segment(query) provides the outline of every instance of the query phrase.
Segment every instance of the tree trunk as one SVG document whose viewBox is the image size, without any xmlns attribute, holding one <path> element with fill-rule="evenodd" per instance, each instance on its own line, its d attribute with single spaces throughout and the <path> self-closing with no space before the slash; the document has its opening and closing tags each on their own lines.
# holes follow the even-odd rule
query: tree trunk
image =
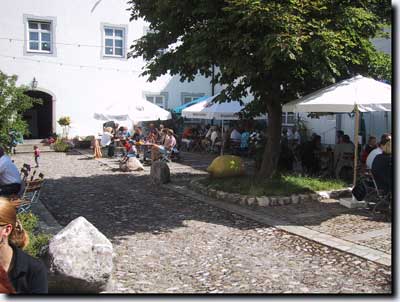
<svg viewBox="0 0 400 302">
<path fill-rule="evenodd" d="M 271 178 L 274 174 L 277 167 L 280 154 L 280 146 L 281 132 L 282 108 L 280 103 L 276 102 L 269 102 L 267 106 L 268 110 L 268 124 L 267 128 L 265 132 L 267 138 L 267 142 L 264 150 L 263 157 L 260 169 L 258 172 L 259 179 Z"/>
</svg>

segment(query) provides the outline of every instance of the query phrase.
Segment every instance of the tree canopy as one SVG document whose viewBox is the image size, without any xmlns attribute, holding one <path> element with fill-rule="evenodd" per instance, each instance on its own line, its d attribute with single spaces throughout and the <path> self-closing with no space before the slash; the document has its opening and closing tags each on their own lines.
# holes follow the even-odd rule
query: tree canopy
<svg viewBox="0 0 400 302">
<path fill-rule="evenodd" d="M 27 134 L 27 123 L 22 118 L 22 113 L 32 107 L 36 103 L 41 102 L 28 96 L 25 93 L 28 88 L 23 86 L 16 86 L 17 76 L 9 76 L 0 71 L 0 146 L 7 147 L 10 143 L 10 139 L 9 132 L 13 130 L 22 134 Z"/>
<path fill-rule="evenodd" d="M 358 74 L 377 77 L 391 68 L 390 57 L 378 54 L 371 41 L 383 28 L 390 18 L 390 1 L 332 0 L 210 0 L 130 0 L 131 20 L 141 18 L 150 23 L 150 31 L 131 45 L 131 56 L 136 57 L 142 56 L 147 62 L 143 73 L 151 81 L 164 74 L 180 75 L 182 80 L 193 80 L 198 73 L 211 77 L 211 66 L 216 66 L 215 82 L 222 84 L 225 88 L 217 100 L 228 101 L 246 96 L 249 92 L 254 96 L 254 100 L 246 109 L 246 115 L 251 116 L 267 112 L 269 117 L 269 124 L 275 125 L 274 130 L 266 134 L 276 143 L 280 127 L 281 105 L 287 102 L 337 81 Z M 271 162 L 269 169 L 262 174 L 270 176 L 274 167 Z"/>
</svg>

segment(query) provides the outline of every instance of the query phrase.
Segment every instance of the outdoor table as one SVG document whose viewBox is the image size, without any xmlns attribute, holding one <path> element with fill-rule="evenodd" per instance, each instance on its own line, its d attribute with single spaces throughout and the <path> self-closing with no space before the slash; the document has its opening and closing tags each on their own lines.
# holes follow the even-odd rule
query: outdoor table
<svg viewBox="0 0 400 302">
<path fill-rule="evenodd" d="M 148 147 L 150 147 L 156 144 L 152 143 L 143 143 L 137 142 L 134 144 L 138 147 L 142 147 L 141 148 L 143 152 L 143 162 L 147 161 L 146 160 L 146 152 L 148 151 Z"/>
</svg>

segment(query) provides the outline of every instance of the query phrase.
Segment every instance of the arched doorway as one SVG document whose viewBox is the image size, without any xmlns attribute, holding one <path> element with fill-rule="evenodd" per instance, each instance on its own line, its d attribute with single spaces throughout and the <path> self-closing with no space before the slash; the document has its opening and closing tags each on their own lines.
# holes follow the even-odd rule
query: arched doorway
<svg viewBox="0 0 400 302">
<path fill-rule="evenodd" d="M 25 138 L 35 139 L 48 138 L 53 132 L 53 109 L 53 96 L 48 93 L 38 90 L 30 90 L 26 92 L 28 96 L 42 100 L 42 104 L 36 104 L 30 109 L 23 113 L 23 119 L 28 123 L 28 127 L 30 134 Z"/>
</svg>

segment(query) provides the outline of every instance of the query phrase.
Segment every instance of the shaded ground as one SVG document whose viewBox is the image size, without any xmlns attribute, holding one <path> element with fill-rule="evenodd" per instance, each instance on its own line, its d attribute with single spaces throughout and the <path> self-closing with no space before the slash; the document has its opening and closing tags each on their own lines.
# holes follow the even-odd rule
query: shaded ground
<svg viewBox="0 0 400 302">
<path fill-rule="evenodd" d="M 63 226 L 78 216 L 84 216 L 112 241 L 116 253 L 114 275 L 117 285 L 115 292 L 124 293 L 203 293 L 207 292 L 246 293 L 391 293 L 391 272 L 387 268 L 283 232 L 268 226 L 262 225 L 228 212 L 151 185 L 146 171 L 138 173 L 118 173 L 94 160 L 89 160 L 81 155 L 68 155 L 57 153 L 43 154 L 41 169 L 46 175 L 46 181 L 41 200 Z M 23 162 L 33 162 L 32 155 L 21 154 L 14 157 L 20 167 Z M 191 172 L 190 168 L 180 167 L 181 180 L 187 179 Z"/>
</svg>

